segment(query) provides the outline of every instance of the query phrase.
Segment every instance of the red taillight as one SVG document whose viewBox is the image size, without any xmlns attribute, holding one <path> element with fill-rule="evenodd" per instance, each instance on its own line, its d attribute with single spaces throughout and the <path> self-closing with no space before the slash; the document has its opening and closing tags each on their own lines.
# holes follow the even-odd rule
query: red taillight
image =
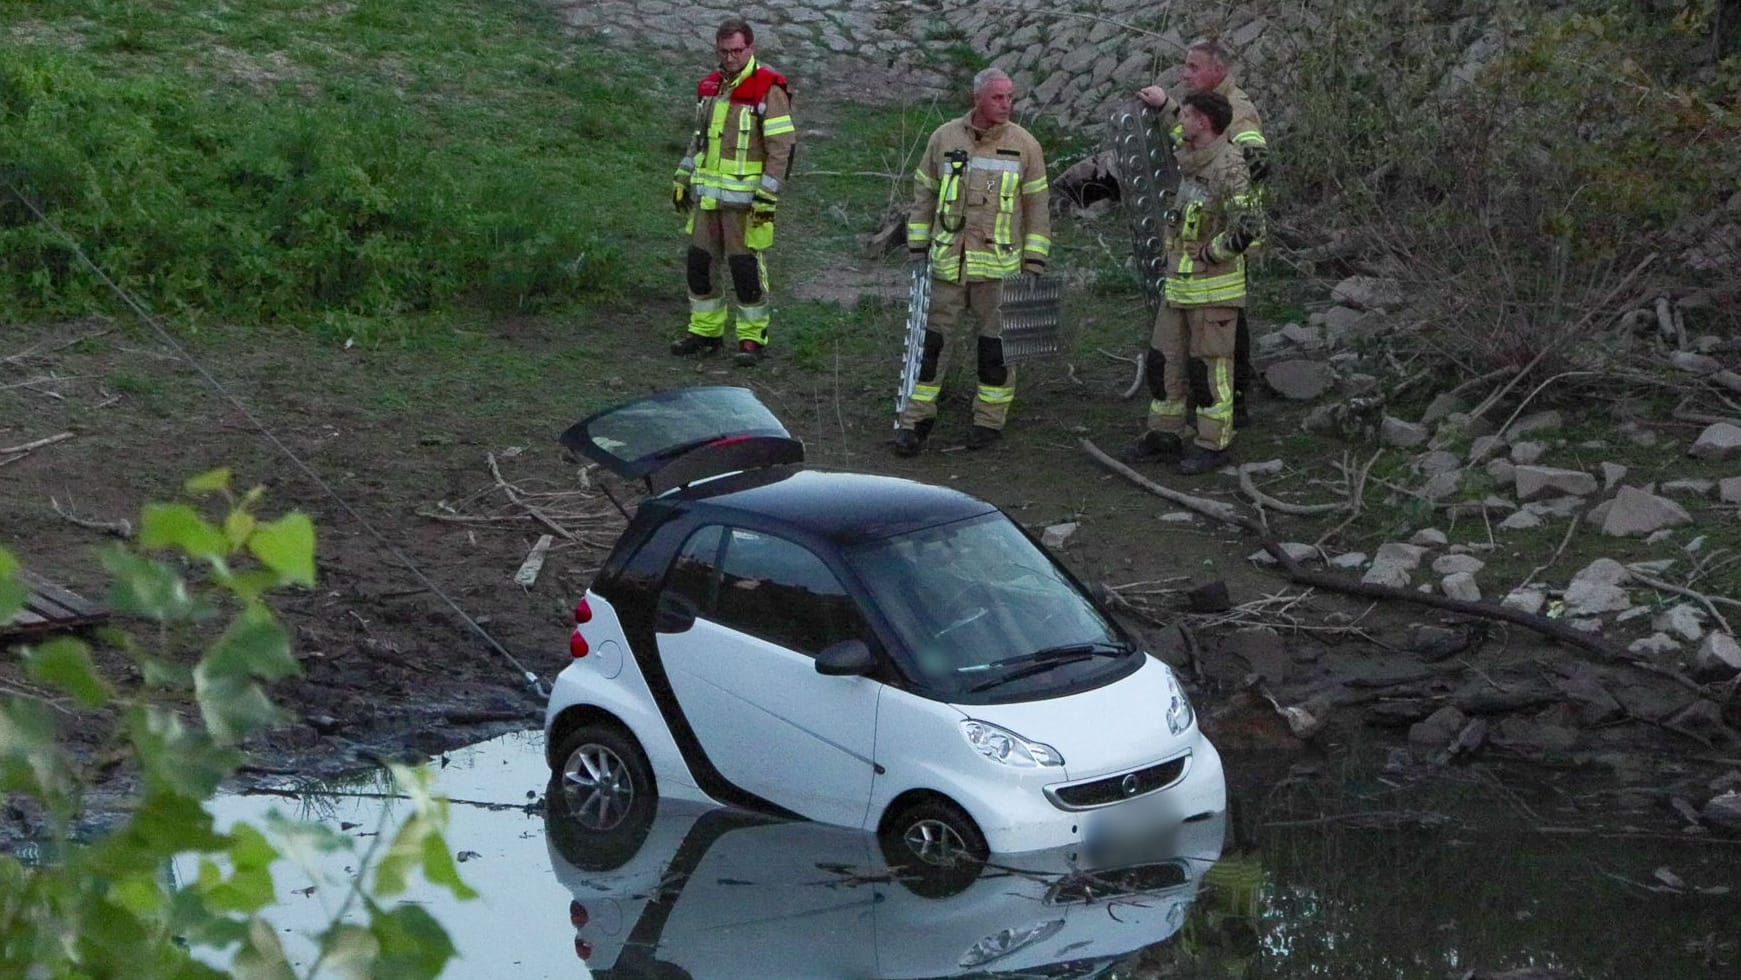
<svg viewBox="0 0 1741 980">
<path fill-rule="evenodd" d="M 590 621 L 593 615 L 587 600 L 584 596 L 577 602 L 573 614 L 574 621 L 577 625 L 584 624 Z"/>
<path fill-rule="evenodd" d="M 589 922 L 589 917 L 585 907 L 576 901 L 571 901 L 569 911 L 571 923 L 575 928 L 580 928 L 585 926 Z"/>
<path fill-rule="evenodd" d="M 576 659 L 584 657 L 591 651 L 587 642 L 578 628 L 572 631 L 569 643 L 569 649 L 572 657 Z"/>
<path fill-rule="evenodd" d="M 574 942 L 574 948 L 577 957 L 583 961 L 588 959 L 592 953 L 592 948 L 589 943 L 584 940 L 577 937 Z"/>
</svg>

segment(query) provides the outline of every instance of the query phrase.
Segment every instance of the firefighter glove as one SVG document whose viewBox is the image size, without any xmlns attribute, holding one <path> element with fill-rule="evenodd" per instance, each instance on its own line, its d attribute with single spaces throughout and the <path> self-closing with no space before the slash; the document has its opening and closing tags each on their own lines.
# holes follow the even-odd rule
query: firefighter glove
<svg viewBox="0 0 1741 980">
<path fill-rule="evenodd" d="M 1251 180 L 1255 183 L 1261 183 L 1266 181 L 1270 175 L 1270 158 L 1267 146 L 1251 144 L 1243 147 L 1242 152 Z"/>
<path fill-rule="evenodd" d="M 1022 264 L 1022 269 L 1025 274 L 1036 276 L 1043 275 L 1046 270 L 1046 263 L 1044 259 L 1033 257 L 1026 257 Z"/>
<path fill-rule="evenodd" d="M 912 263 L 921 263 L 926 261 L 928 257 L 928 248 L 924 247 L 910 247 L 908 250 L 908 260 Z"/>
<path fill-rule="evenodd" d="M 758 188 L 755 192 L 751 208 L 752 212 L 764 220 L 771 219 L 775 213 L 778 199 L 776 194 L 764 188 Z"/>
<path fill-rule="evenodd" d="M 1231 228 L 1225 237 L 1227 250 L 1232 254 L 1244 253 L 1262 235 L 1261 219 L 1255 212 L 1248 211 L 1239 213 L 1234 219 Z"/>
<path fill-rule="evenodd" d="M 692 205 L 689 186 L 686 182 L 674 181 L 672 191 L 672 202 L 675 210 L 680 214 L 688 212 Z"/>
</svg>

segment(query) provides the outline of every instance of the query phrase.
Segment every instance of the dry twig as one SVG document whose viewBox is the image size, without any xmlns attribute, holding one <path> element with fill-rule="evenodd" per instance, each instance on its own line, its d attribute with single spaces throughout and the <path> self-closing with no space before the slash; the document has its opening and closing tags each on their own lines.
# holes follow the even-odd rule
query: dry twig
<svg viewBox="0 0 1741 980">
<path fill-rule="evenodd" d="M 80 527 L 101 532 L 123 538 L 131 538 L 133 531 L 131 523 L 124 518 L 113 521 L 104 521 L 82 518 L 63 508 L 57 498 L 51 497 L 51 507 L 55 513 L 70 523 Z"/>
<path fill-rule="evenodd" d="M 1651 577 L 1640 572 L 1635 565 L 1630 565 L 1626 567 L 1634 580 L 1648 587 L 1690 598 L 1700 603 L 1719 625 L 1724 633 L 1734 637 L 1734 631 L 1726 619 L 1717 609 L 1711 597 L 1692 589 L 1674 585 Z"/>
</svg>

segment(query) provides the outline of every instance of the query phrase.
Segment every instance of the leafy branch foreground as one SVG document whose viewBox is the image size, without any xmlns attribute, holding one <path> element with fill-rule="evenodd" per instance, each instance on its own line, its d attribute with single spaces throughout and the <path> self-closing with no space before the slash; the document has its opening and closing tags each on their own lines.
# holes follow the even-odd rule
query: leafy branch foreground
<svg viewBox="0 0 1741 980">
<path fill-rule="evenodd" d="M 186 482 L 187 493 L 226 503 L 222 520 L 210 522 L 190 503 L 148 505 L 142 513 L 138 547 L 158 558 L 115 544 L 102 557 L 114 581 L 110 602 L 117 612 L 156 624 L 142 637 L 113 630 L 100 637 L 101 652 L 122 653 L 141 683 L 122 685 L 98 667 L 86 642 L 63 637 L 21 650 L 25 677 L 49 694 L 11 690 L 0 704 L 0 790 L 43 821 L 46 857 L 27 866 L 14 855 L 0 855 L 0 975 L 23 977 L 221 977 L 208 963 L 228 961 L 235 975 L 277 979 L 297 976 L 275 929 L 260 913 L 275 900 L 272 863 L 290 857 L 315 876 L 320 855 L 354 850 L 353 839 L 316 824 L 272 816 L 264 829 L 241 823 L 219 833 L 204 805 L 245 760 L 240 744 L 281 717 L 260 684 L 298 673 L 287 635 L 263 600 L 272 589 L 314 585 L 314 526 L 297 511 L 269 521 L 256 515 L 263 488 L 233 494 L 228 470 L 215 470 Z M 447 804 L 429 793 L 426 774 L 394 765 L 393 778 L 410 799 L 412 812 L 392 837 L 373 835 L 344 901 L 317 940 L 319 953 L 301 975 L 434 977 L 455 952 L 443 928 L 417 904 L 384 904 L 405 891 L 412 871 L 462 898 L 470 897 L 443 838 Z M 91 841 L 75 839 L 87 765 L 63 744 L 73 728 L 104 733 L 97 759 L 123 759 L 136 767 L 141 789 L 123 823 Z M 15 558 L 0 547 L 0 623 L 22 609 L 27 596 Z M 164 873 L 176 857 L 197 857 L 198 872 L 184 883 Z M 184 654 L 227 618 L 190 667 Z M 182 569 L 203 569 L 203 580 L 189 583 Z M 201 723 L 183 720 L 191 700 Z"/>
</svg>

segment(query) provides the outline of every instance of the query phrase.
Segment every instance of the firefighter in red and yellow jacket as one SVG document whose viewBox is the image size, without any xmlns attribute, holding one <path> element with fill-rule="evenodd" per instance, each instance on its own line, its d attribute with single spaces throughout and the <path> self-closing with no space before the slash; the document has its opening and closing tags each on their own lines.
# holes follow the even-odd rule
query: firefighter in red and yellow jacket
<svg viewBox="0 0 1741 980">
<path fill-rule="evenodd" d="M 1015 392 L 1015 371 L 1004 362 L 998 306 L 1001 280 L 1022 273 L 1043 274 L 1051 249 L 1046 168 L 1040 145 L 1028 131 L 1009 120 L 1013 105 L 1014 84 L 1003 71 L 988 67 L 973 79 L 974 110 L 934 130 L 915 171 L 915 197 L 906 231 L 911 259 L 929 262 L 931 279 L 929 309 L 918 378 L 899 423 L 894 446 L 897 455 L 912 456 L 920 452 L 934 421 L 951 340 L 965 311 L 977 317 L 977 389 L 967 449 L 989 448 L 1000 439 Z"/>
<path fill-rule="evenodd" d="M 698 84 L 695 131 L 674 179 L 673 202 L 679 213 L 690 213 L 691 242 L 685 262 L 691 313 L 687 333 L 671 345 L 673 355 L 709 353 L 721 347 L 728 317 L 721 271 L 728 273 L 737 303 L 737 364 L 752 366 L 764 357 L 770 319 L 764 251 L 773 243 L 773 218 L 787 175 L 796 139 L 786 78 L 755 59 L 753 30 L 743 19 L 725 19 L 715 33 L 720 68 Z"/>
<path fill-rule="evenodd" d="M 1214 92 L 1196 92 L 1184 98 L 1180 113 L 1183 142 L 1177 154 L 1181 177 L 1176 206 L 1169 216 L 1164 304 L 1157 313 L 1148 354 L 1148 377 L 1152 397 L 1146 434 L 1125 454 L 1128 461 L 1176 459 L 1179 473 L 1194 476 L 1225 464 L 1235 430 L 1233 369 L 1238 316 L 1246 303 L 1244 252 L 1262 235 L 1262 213 L 1252 192 L 1246 160 L 1227 135 L 1234 111 L 1226 97 Z M 1186 421 L 1187 398 L 1197 406 L 1194 433 Z"/>
</svg>

